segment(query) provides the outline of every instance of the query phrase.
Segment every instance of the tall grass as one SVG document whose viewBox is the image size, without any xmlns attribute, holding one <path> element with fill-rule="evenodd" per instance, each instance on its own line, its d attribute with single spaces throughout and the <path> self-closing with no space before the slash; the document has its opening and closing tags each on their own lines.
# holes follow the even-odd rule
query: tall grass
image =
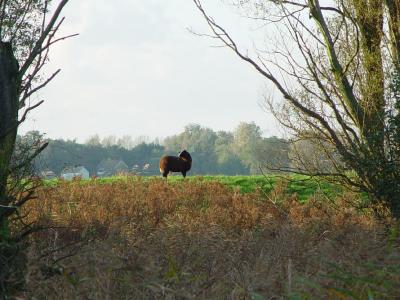
<svg viewBox="0 0 400 300">
<path fill-rule="evenodd" d="M 201 179 L 172 182 L 160 179 L 127 178 L 104 184 L 94 180 L 83 185 L 78 181 L 46 187 L 38 191 L 38 199 L 25 208 L 30 220 L 52 228 L 33 235 L 31 242 L 27 292 L 23 295 L 30 299 L 274 299 L 282 298 L 335 299 L 395 299 L 399 296 L 400 284 L 398 237 L 389 237 L 387 233 L 388 222 L 380 223 L 367 213 L 356 212 L 351 203 L 356 200 L 356 195 L 344 194 L 332 201 L 313 196 L 303 205 L 296 195 L 291 194 L 286 182 L 276 182 L 270 192 L 259 189 L 244 194 L 219 182 Z"/>
<path fill-rule="evenodd" d="M 317 179 L 301 175 L 260 175 L 246 176 L 238 175 L 234 176 L 216 175 L 194 176 L 190 176 L 184 179 L 179 172 L 179 175 L 169 176 L 168 181 L 171 183 L 180 183 L 184 181 L 217 181 L 233 189 L 238 189 L 243 193 L 253 192 L 258 189 L 268 193 L 273 190 L 275 183 L 284 181 L 287 182 L 287 191 L 293 194 L 296 193 L 298 197 L 301 201 L 306 201 L 309 197 L 313 196 L 316 192 L 320 192 L 329 196 L 333 196 L 338 194 L 343 190 L 340 186 L 329 183 L 325 181 L 318 181 Z M 93 183 L 94 179 L 97 183 L 106 184 L 128 180 L 136 177 L 122 176 L 114 176 L 112 177 L 98 178 L 87 180 L 81 180 L 80 183 L 84 184 Z M 60 183 L 59 179 L 45 180 L 46 186 L 56 186 Z M 140 180 L 152 180 L 158 178 L 160 176 L 142 176 Z"/>
</svg>

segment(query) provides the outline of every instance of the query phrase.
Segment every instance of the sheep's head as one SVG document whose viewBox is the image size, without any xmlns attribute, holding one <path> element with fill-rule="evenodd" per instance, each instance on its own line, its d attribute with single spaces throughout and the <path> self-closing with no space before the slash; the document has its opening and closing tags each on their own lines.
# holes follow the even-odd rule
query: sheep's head
<svg viewBox="0 0 400 300">
<path fill-rule="evenodd" d="M 184 150 L 180 152 L 178 156 L 184 160 L 189 161 L 191 162 L 192 160 L 191 155 L 185 150 Z"/>
</svg>

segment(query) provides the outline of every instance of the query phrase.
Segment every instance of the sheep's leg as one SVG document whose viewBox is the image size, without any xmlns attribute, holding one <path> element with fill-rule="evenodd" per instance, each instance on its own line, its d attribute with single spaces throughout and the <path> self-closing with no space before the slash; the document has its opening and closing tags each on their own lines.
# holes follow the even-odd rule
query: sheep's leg
<svg viewBox="0 0 400 300">
<path fill-rule="evenodd" d="M 184 178 L 186 177 L 186 171 L 183 171 L 181 172 Z"/>
<path fill-rule="evenodd" d="M 169 173 L 169 171 L 164 171 L 162 174 L 163 177 L 166 178 L 167 178 L 167 177 Z"/>
</svg>

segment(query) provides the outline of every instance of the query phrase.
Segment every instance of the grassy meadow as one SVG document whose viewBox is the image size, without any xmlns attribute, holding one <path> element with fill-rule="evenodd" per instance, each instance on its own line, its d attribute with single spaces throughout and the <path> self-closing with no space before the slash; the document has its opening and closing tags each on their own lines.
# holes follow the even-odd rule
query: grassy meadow
<svg viewBox="0 0 400 300">
<path fill-rule="evenodd" d="M 29 266 L 27 292 L 21 296 L 31 299 L 296 299 L 398 299 L 400 288 L 400 269 L 399 236 L 391 219 L 376 220 L 369 210 L 358 211 L 353 207 L 360 197 L 356 194 L 345 193 L 336 187 L 309 180 L 297 182 L 276 177 L 246 176 L 189 177 L 185 180 L 174 176 L 168 179 L 139 177 L 126 177 L 66 182 L 48 182 L 38 192 L 38 198 L 25 206 L 26 222 L 36 222 L 49 229 L 35 233 L 32 237 L 27 258 Z"/>
<path fill-rule="evenodd" d="M 168 182 L 172 184 L 180 184 L 185 181 L 202 181 L 211 182 L 216 181 L 234 190 L 238 190 L 243 193 L 253 192 L 257 190 L 261 190 L 265 193 L 269 193 L 273 190 L 274 186 L 277 182 L 286 182 L 287 193 L 296 194 L 301 201 L 305 201 L 317 193 L 325 194 L 327 196 L 333 196 L 339 194 L 342 190 L 342 187 L 325 182 L 317 181 L 316 179 L 305 176 L 297 175 L 288 175 L 284 176 L 276 175 L 262 175 L 244 176 L 240 175 L 234 176 L 217 175 L 195 176 L 188 176 L 185 180 L 178 172 L 176 175 L 168 177 Z M 96 183 L 107 184 L 127 180 L 131 180 L 136 177 L 118 176 L 113 177 L 99 178 L 94 179 Z M 45 185 L 50 186 L 57 186 L 61 182 L 57 179 L 45 181 Z M 144 181 L 160 178 L 160 176 L 145 176 L 139 178 Z M 80 180 L 81 184 L 88 184 L 93 183 L 93 179 L 89 180 Z"/>
</svg>

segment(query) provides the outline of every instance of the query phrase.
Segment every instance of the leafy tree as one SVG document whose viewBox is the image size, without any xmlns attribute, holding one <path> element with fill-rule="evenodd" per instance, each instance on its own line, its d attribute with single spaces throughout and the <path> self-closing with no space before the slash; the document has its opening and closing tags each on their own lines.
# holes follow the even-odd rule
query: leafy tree
<svg viewBox="0 0 400 300">
<path fill-rule="evenodd" d="M 215 150 L 214 150 L 217 156 L 218 163 L 222 163 L 226 162 L 233 153 L 232 144 L 233 146 L 234 137 L 232 133 L 227 132 L 223 131 L 219 131 L 218 133 L 217 131 L 217 137 L 215 141 Z"/>
<path fill-rule="evenodd" d="M 213 36 L 225 46 L 233 51 L 239 58 L 248 63 L 268 81 L 273 84 L 282 96 L 283 102 L 279 108 L 270 101 L 270 107 L 278 119 L 298 139 L 307 139 L 318 145 L 336 149 L 341 158 L 342 164 L 334 164 L 334 170 L 326 172 L 305 168 L 302 172 L 306 174 L 329 177 L 352 187 L 368 193 L 372 202 L 386 204 L 394 217 L 400 218 L 400 182 L 398 126 L 399 112 L 397 83 L 400 66 L 400 3 L 396 0 L 346 0 L 332 1 L 323 6 L 319 0 L 296 1 L 254 0 L 234 1 L 239 8 L 245 10 L 253 20 L 265 25 L 258 28 L 278 28 L 277 41 L 267 44 L 265 49 L 255 51 L 254 55 L 242 48 L 223 27 L 207 14 L 200 0 L 193 0 L 209 26 Z M 389 86 L 395 87 L 395 93 L 389 92 Z"/>
<path fill-rule="evenodd" d="M 87 168 L 91 175 L 95 175 L 99 167 L 100 162 L 104 160 L 124 161 L 130 169 L 136 164 L 142 167 L 146 164 L 150 164 L 146 174 L 151 175 L 155 175 L 159 174 L 158 162 L 164 151 L 164 147 L 158 144 L 152 143 L 148 144 L 142 143 L 129 150 L 119 146 L 115 145 L 104 147 L 102 145 L 80 144 L 75 141 L 55 140 L 49 140 L 49 145 L 38 157 L 35 161 L 37 170 L 51 170 L 59 175 L 62 170 L 65 166 L 83 165 Z"/>
<path fill-rule="evenodd" d="M 185 127 L 184 132 L 178 135 L 166 138 L 164 142 L 167 151 L 175 156 L 180 151 L 184 149 L 188 150 L 192 156 L 193 162 L 191 170 L 192 174 L 212 174 L 216 172 L 216 158 L 214 150 L 215 141 L 217 137 L 216 133 L 211 129 L 202 127 L 197 124 L 190 124 Z"/>
<path fill-rule="evenodd" d="M 217 140 L 216 138 L 214 149 L 217 159 L 218 170 L 217 173 L 221 174 L 230 175 L 245 174 L 249 174 L 249 168 L 247 168 L 236 154 L 233 148 L 234 142 L 234 137 L 233 133 L 223 131 L 219 131 L 217 134 Z"/>
<path fill-rule="evenodd" d="M 140 143 L 130 149 L 118 145 L 104 146 L 95 142 L 88 143 L 92 138 L 82 145 L 73 140 L 48 140 L 49 145 L 39 156 L 35 161 L 37 171 L 51 170 L 58 175 L 65 166 L 82 165 L 88 169 L 91 175 L 95 175 L 99 167 L 100 162 L 105 160 L 114 161 L 123 160 L 131 170 L 134 165 L 139 165 L 139 172 L 143 166 L 149 164 L 144 175 L 159 175 L 159 161 L 161 156 L 165 154 L 175 155 L 183 149 L 188 149 L 194 159 L 194 166 L 191 174 L 210 174 L 243 175 L 251 173 L 247 162 L 242 159 L 250 159 L 255 169 L 254 173 L 258 172 L 260 163 L 264 163 L 266 158 L 275 161 L 283 161 L 288 158 L 285 140 L 274 138 L 264 138 L 260 136 L 260 128 L 254 124 L 243 123 L 237 128 L 242 128 L 243 135 L 242 140 L 252 136 L 253 143 L 246 142 L 240 150 L 241 158 L 237 153 L 238 147 L 235 143 L 235 135 L 231 132 L 221 131 L 217 132 L 199 125 L 188 125 L 182 133 L 166 138 L 164 146 L 157 143 Z M 38 133 L 27 133 L 21 140 L 31 140 L 30 136 Z M 99 142 L 100 138 L 96 135 L 94 140 Z M 250 151 L 251 155 L 247 155 L 246 151 Z M 244 128 L 249 128 L 247 132 Z"/>
<path fill-rule="evenodd" d="M 260 127 L 255 124 L 254 122 L 250 123 L 241 122 L 234 132 L 234 136 L 233 147 L 235 153 L 248 168 L 250 168 L 251 173 L 257 173 L 259 169 L 260 163 L 258 159 L 256 154 L 256 150 L 260 141 L 262 140 Z"/>
</svg>

